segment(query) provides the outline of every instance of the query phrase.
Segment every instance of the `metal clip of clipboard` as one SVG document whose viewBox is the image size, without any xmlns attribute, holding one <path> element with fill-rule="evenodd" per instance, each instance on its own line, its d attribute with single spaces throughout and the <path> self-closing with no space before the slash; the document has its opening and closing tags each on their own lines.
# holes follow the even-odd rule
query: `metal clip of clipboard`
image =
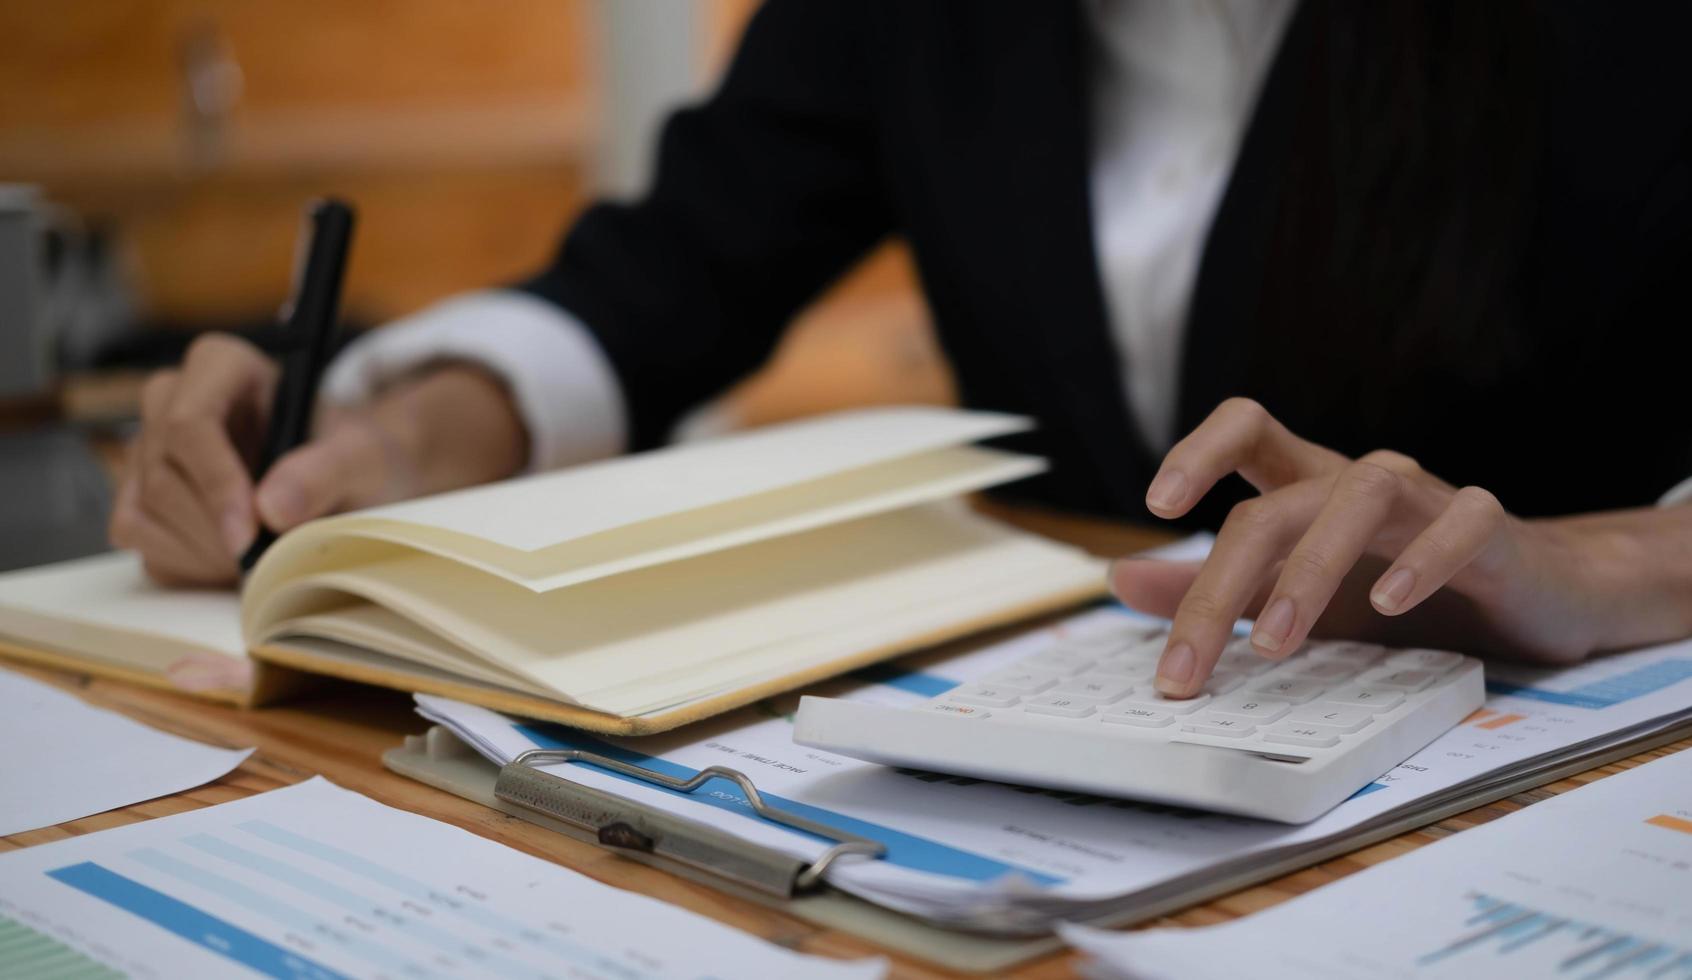
<svg viewBox="0 0 1692 980">
<path fill-rule="evenodd" d="M 885 855 L 885 844 L 769 805 L 747 775 L 724 766 L 711 766 L 684 780 L 587 751 L 574 749 L 534 749 L 523 752 L 499 770 L 493 793 L 499 800 L 594 833 L 602 846 L 655 855 L 783 899 L 816 890 L 828 868 L 840 859 L 853 854 L 873 858 Z M 716 776 L 735 782 L 756 814 L 777 824 L 837 842 L 814 861 L 809 862 L 756 845 L 692 820 L 660 811 L 542 771 L 538 766 L 566 762 L 585 763 L 675 791 L 688 794 Z"/>
</svg>

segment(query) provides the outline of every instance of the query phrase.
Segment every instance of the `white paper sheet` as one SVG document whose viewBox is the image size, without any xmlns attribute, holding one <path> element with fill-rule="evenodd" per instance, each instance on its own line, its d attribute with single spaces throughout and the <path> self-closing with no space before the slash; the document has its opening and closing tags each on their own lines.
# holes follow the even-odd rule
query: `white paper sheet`
<svg viewBox="0 0 1692 980">
<path fill-rule="evenodd" d="M 1203 929 L 1113 933 L 1077 927 L 1065 928 L 1066 938 L 1098 959 L 1092 969 L 1101 975 L 1143 978 L 1294 980 L 1507 977 L 1613 978 L 1619 980 L 1692 977 L 1692 751 L 1684 751 L 1567 793 L 1430 845 L 1244 919 Z"/>
<path fill-rule="evenodd" d="M 138 553 L 117 551 L 0 574 L 0 606 L 94 629 L 144 634 L 243 660 L 246 654 L 239 627 L 239 598 L 233 590 L 164 588 L 150 582 Z M 39 641 L 53 647 L 52 636 L 44 635 Z M 60 625 L 52 632 L 63 637 L 67 631 Z"/>
<path fill-rule="evenodd" d="M 1030 421 L 1018 416 L 918 406 L 900 406 L 838 413 L 532 476 L 368 509 L 359 516 L 400 520 L 463 533 L 522 551 L 536 550 L 606 530 L 801 483 L 864 466 L 1028 429 Z"/>
<path fill-rule="evenodd" d="M 0 836 L 51 825 L 189 789 L 220 777 L 238 766 L 253 751 L 216 748 L 153 729 L 112 712 L 92 707 L 70 694 L 11 672 L 0 670 Z"/>
<path fill-rule="evenodd" d="M 621 890 L 438 821 L 390 808 L 319 779 L 239 801 L 0 855 L 0 917 L 35 932 L 0 950 L 0 975 L 8 975 L 7 955 L 57 956 L 73 967 L 80 957 L 137 976 L 407 977 L 606 978 L 868 978 L 882 975 L 886 964 L 878 960 L 843 962 L 794 953 L 659 901 Z"/>
<path fill-rule="evenodd" d="M 919 776 L 792 744 L 788 703 L 775 701 L 677 732 L 635 739 L 598 739 L 553 726 L 524 726 L 486 709 L 419 695 L 420 712 L 455 729 L 498 762 L 538 745 L 607 749 L 635 763 L 686 775 L 717 762 L 740 767 L 769 795 L 807 807 L 819 818 L 879 839 L 899 841 L 886 860 L 837 864 L 830 881 L 876 902 L 990 928 L 1047 921 L 1217 867 L 1336 836 L 1390 810 L 1506 766 L 1687 710 L 1692 704 L 1692 641 L 1603 658 L 1567 671 L 1539 671 L 1488 664 L 1490 682 L 1513 693 L 1491 695 L 1485 714 L 1459 726 L 1319 820 L 1298 827 L 1067 793 L 1034 791 L 969 779 Z M 826 845 L 750 816 L 733 785 L 723 780 L 686 797 L 597 769 L 567 763 L 552 770 L 574 780 L 683 814 L 786 852 L 814 859 Z M 890 669 L 857 675 L 859 686 L 830 693 L 855 699 L 911 705 L 1028 656 L 1053 639 L 1043 630 L 916 670 Z M 1058 623 L 1052 631 L 1084 634 L 1113 628 L 1138 615 L 1105 606 Z"/>
</svg>

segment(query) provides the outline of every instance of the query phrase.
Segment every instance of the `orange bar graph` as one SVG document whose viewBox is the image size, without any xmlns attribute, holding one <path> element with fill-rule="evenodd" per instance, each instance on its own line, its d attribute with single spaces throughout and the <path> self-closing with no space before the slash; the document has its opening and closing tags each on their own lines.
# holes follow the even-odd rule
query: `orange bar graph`
<svg viewBox="0 0 1692 980">
<path fill-rule="evenodd" d="M 1518 714 L 1502 714 L 1478 723 L 1477 727 L 1493 730 L 1505 727 L 1518 721 L 1524 720 L 1526 716 Z"/>
<path fill-rule="evenodd" d="M 1688 834 L 1692 834 L 1692 820 L 1686 819 L 1668 814 L 1661 814 L 1648 819 L 1645 823 Z"/>
<path fill-rule="evenodd" d="M 1478 722 L 1498 713 L 1488 708 L 1478 708 L 1465 718 L 1462 723 L 1466 724 Z"/>
</svg>

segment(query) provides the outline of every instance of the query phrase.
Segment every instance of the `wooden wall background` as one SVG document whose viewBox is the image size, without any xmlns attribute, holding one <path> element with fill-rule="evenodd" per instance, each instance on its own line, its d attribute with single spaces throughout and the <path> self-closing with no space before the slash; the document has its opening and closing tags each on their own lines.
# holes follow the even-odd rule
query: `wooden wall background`
<svg viewBox="0 0 1692 980">
<path fill-rule="evenodd" d="M 331 189 L 357 201 L 363 219 L 346 290 L 349 316 L 377 324 L 451 293 L 511 280 L 543 262 L 569 219 L 593 194 L 592 152 L 601 129 L 600 2 L 593 0 L 65 0 L 50 4 L 0 1 L 0 180 L 40 183 L 52 199 L 113 229 L 147 318 L 194 327 L 269 316 L 286 286 L 300 208 L 312 196 Z M 756 422 L 863 401 L 944 401 L 952 397 L 902 250 L 889 246 L 800 319 L 774 363 L 729 402 L 736 422 Z M 701 0 L 702 88 L 725 60 L 754 1 Z"/>
</svg>

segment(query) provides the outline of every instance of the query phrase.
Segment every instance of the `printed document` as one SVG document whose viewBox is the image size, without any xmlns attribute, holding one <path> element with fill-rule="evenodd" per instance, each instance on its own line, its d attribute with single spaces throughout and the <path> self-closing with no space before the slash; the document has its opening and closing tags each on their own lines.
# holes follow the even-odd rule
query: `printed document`
<svg viewBox="0 0 1692 980">
<path fill-rule="evenodd" d="M 683 730 L 635 739 L 600 738 L 556 726 L 520 722 L 488 710 L 432 696 L 418 696 L 420 714 L 446 726 L 498 764 L 534 747 L 579 747 L 684 778 L 715 763 L 740 769 L 780 805 L 889 844 L 886 859 L 841 861 L 828 874 L 832 883 L 869 900 L 941 921 L 1004 932 L 1040 930 L 1056 919 L 1115 914 L 1130 900 L 1146 903 L 1188 887 L 1196 877 L 1261 866 L 1266 860 L 1354 833 L 1372 821 L 1581 749 L 1684 722 L 1692 715 L 1692 641 L 1601 658 L 1570 670 L 1533 670 L 1489 662 L 1491 693 L 1486 708 L 1315 822 L 1297 826 L 884 767 L 793 744 L 791 714 L 797 699 L 776 699 Z M 1144 620 L 1118 606 L 1104 606 L 1002 643 L 947 659 L 910 660 L 863 670 L 819 693 L 896 705 L 915 704 L 1020 660 L 1061 634 L 1090 635 Z M 548 769 L 569 779 L 677 813 L 800 857 L 815 858 L 828 844 L 756 817 L 732 782 L 719 779 L 684 795 L 584 764 L 566 763 Z"/>
<path fill-rule="evenodd" d="M 1564 794 L 1414 851 L 1242 920 L 1202 929 L 1116 933 L 1066 926 L 1064 936 L 1097 959 L 1090 967 L 1101 977 L 1298 980 L 1500 977 L 1636 980 L 1692 977 L 1692 751 L 1683 751 Z"/>
<path fill-rule="evenodd" d="M 484 977 L 631 980 L 638 978 L 868 978 L 882 975 L 884 962 L 843 962 L 794 953 L 681 909 L 613 887 L 443 823 L 385 806 L 318 778 L 251 798 L 0 855 L 0 976 L 38 973 L 109 976 L 112 970 L 137 977 L 422 978 Z"/>
<path fill-rule="evenodd" d="M 118 714 L 90 706 L 71 694 L 12 672 L 0 670 L 0 836 L 52 825 L 189 789 L 219 778 L 238 766 L 253 750 L 231 750 L 213 747 L 153 729 Z"/>
</svg>

